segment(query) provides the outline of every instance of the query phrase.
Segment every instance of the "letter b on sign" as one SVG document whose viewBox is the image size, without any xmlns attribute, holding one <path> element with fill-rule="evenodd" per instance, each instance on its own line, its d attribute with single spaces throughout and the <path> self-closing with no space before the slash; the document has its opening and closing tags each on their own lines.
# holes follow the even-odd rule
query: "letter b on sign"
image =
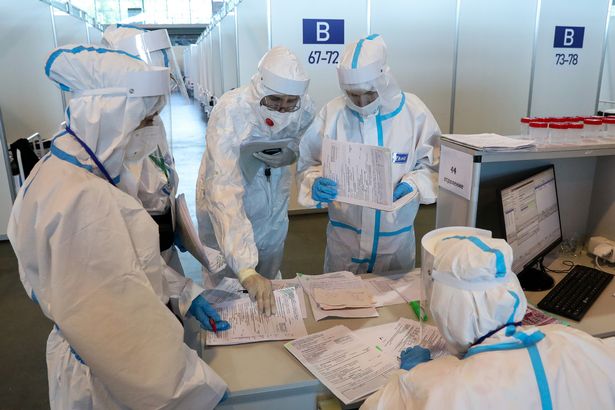
<svg viewBox="0 0 615 410">
<path fill-rule="evenodd" d="M 556 26 L 555 29 L 554 41 L 553 48 L 583 48 L 584 34 L 585 27 L 561 26 Z"/>
<path fill-rule="evenodd" d="M 344 44 L 344 20 L 340 19 L 303 19 L 303 44 Z"/>
</svg>

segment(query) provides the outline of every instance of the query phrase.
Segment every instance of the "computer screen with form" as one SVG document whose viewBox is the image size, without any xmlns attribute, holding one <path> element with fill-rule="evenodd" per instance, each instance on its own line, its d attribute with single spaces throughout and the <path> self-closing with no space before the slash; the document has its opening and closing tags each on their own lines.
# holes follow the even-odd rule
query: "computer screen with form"
<svg viewBox="0 0 615 410">
<path fill-rule="evenodd" d="M 549 250 L 561 239 L 561 226 L 560 222 L 554 168 L 551 167 L 543 171 L 501 190 L 502 207 L 507 241 L 513 249 L 514 258 L 512 268 L 515 273 L 520 273 L 524 267 Z"/>
</svg>

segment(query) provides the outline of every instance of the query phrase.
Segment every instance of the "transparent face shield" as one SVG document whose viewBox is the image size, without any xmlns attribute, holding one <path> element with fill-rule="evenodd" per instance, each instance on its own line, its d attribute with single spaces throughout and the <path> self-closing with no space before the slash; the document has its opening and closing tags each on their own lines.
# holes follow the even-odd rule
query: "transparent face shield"
<svg viewBox="0 0 615 410">
<path fill-rule="evenodd" d="M 130 38 L 124 39 L 117 44 L 117 48 L 138 56 L 149 65 L 160 66 L 169 68 L 171 80 L 171 91 L 179 91 L 187 102 L 190 101 L 183 78 L 182 73 L 180 69 L 166 29 L 147 31 Z"/>
</svg>

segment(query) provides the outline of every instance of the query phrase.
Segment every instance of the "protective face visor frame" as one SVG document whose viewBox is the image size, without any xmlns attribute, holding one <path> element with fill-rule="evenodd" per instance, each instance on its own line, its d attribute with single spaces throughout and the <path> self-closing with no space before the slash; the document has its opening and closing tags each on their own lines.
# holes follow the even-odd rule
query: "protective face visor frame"
<svg viewBox="0 0 615 410">
<path fill-rule="evenodd" d="M 137 56 L 149 65 L 156 66 L 164 65 L 170 69 L 171 79 L 186 101 L 190 101 L 183 78 L 176 59 L 168 33 L 166 29 L 147 31 L 132 37 L 121 40 L 117 45 L 117 48 Z M 159 60 L 162 55 L 162 61 Z"/>
<path fill-rule="evenodd" d="M 84 90 L 72 90 L 73 96 L 100 95 L 125 95 L 129 97 L 141 98 L 168 95 L 170 91 L 169 72 L 169 68 L 159 67 L 152 67 L 149 71 L 127 72 L 119 77 L 119 84 L 115 87 Z"/>
<path fill-rule="evenodd" d="M 266 108 L 271 111 L 276 111 L 282 113 L 290 113 L 295 112 L 299 110 L 301 106 L 301 97 L 298 95 L 276 94 L 267 95 L 260 100 L 260 105 Z"/>
</svg>

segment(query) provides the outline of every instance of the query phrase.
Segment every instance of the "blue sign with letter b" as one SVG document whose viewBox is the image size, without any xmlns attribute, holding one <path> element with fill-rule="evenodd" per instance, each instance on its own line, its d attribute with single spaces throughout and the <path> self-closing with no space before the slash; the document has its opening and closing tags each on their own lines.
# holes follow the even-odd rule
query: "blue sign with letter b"
<svg viewBox="0 0 615 410">
<path fill-rule="evenodd" d="M 556 26 L 555 29 L 554 41 L 553 48 L 583 48 L 584 33 L 585 27 L 561 26 Z"/>
<path fill-rule="evenodd" d="M 303 44 L 344 44 L 344 19 L 303 19 Z"/>
</svg>

